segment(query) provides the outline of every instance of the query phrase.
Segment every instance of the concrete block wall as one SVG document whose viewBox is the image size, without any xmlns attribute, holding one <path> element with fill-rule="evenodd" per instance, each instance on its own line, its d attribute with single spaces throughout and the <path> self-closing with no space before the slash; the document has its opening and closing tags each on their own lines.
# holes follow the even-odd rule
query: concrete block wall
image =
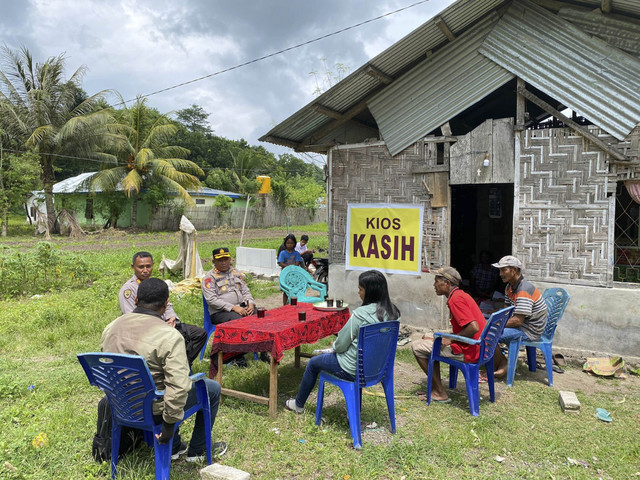
<svg viewBox="0 0 640 480">
<path fill-rule="evenodd" d="M 277 264 L 276 253 L 276 249 L 267 249 L 243 247 L 236 248 L 236 257 L 235 268 L 241 271 L 250 272 L 261 275 L 270 276 L 279 276 L 280 268 Z"/>
</svg>

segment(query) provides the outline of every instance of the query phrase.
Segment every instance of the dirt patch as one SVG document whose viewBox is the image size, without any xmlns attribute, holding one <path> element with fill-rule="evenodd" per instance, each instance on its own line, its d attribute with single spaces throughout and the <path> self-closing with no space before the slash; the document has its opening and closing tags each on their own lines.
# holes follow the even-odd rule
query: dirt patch
<svg viewBox="0 0 640 480">
<path fill-rule="evenodd" d="M 53 236 L 51 242 L 63 250 L 74 251 L 91 251 L 104 249 L 106 244 L 113 248 L 124 248 L 129 244 L 125 244 L 132 235 L 136 235 L 136 244 L 144 245 L 149 251 L 155 247 L 178 245 L 179 232 L 170 233 L 156 232 L 149 232 L 138 229 L 126 229 L 122 230 L 110 228 L 106 230 L 88 234 L 80 238 L 73 239 L 68 237 Z M 241 230 L 228 227 L 222 227 L 208 231 L 197 232 L 198 243 L 207 242 L 224 245 L 228 243 L 229 237 L 240 240 Z M 276 248 L 285 234 L 284 230 L 256 229 L 248 229 L 244 231 L 243 241 L 254 239 L 274 239 L 274 248 Z M 15 240 L 10 238 L 2 240 L 2 245 L 18 249 L 25 248 L 31 248 L 35 242 L 44 240 L 43 236 L 35 236 L 31 238 L 22 238 Z"/>
</svg>

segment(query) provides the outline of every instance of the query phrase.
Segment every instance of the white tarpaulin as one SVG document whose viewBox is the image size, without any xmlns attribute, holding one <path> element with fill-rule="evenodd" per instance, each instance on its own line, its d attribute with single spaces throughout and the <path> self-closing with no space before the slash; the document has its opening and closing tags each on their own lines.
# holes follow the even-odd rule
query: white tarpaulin
<svg viewBox="0 0 640 480">
<path fill-rule="evenodd" d="M 204 276 L 204 272 L 200 258 L 197 249 L 197 241 L 196 243 L 197 232 L 192 223 L 183 215 L 180 222 L 180 232 L 178 258 L 174 261 L 163 257 L 158 269 L 162 271 L 169 270 L 173 272 L 182 270 L 184 279 Z"/>
</svg>

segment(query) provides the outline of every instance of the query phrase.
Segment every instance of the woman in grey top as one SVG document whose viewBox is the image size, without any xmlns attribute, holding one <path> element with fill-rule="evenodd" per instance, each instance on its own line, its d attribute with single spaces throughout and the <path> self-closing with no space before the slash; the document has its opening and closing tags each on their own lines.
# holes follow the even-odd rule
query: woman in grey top
<svg viewBox="0 0 640 480">
<path fill-rule="evenodd" d="M 303 413 L 304 405 L 316 383 L 319 373 L 323 371 L 342 379 L 351 380 L 355 378 L 357 362 L 358 338 L 359 330 L 361 326 L 383 321 L 399 320 L 400 316 L 399 309 L 390 301 L 386 279 L 381 272 L 370 270 L 359 275 L 358 285 L 359 295 L 364 304 L 352 312 L 350 319 L 339 332 L 333 346 L 333 352 L 312 357 L 307 364 L 296 398 L 287 400 L 284 405 L 286 409 L 299 413 Z"/>
</svg>

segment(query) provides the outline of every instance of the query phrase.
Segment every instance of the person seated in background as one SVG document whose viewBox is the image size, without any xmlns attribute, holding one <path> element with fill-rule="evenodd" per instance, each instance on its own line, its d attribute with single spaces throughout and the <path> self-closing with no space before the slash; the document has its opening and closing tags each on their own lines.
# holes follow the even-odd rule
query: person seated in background
<svg viewBox="0 0 640 480">
<path fill-rule="evenodd" d="M 487 300 L 492 298 L 495 290 L 499 285 L 499 270 L 490 263 L 491 253 L 485 249 L 480 252 L 480 262 L 472 268 L 470 276 L 471 294 L 477 301 Z"/>
<path fill-rule="evenodd" d="M 120 308 L 123 315 L 132 312 L 136 307 L 135 301 L 140 283 L 150 278 L 153 271 L 153 257 L 149 252 L 141 251 L 134 254 L 131 267 L 132 267 L 134 274 L 121 288 L 118 295 Z M 176 328 L 184 338 L 189 365 L 191 365 L 198 356 L 207 339 L 207 331 L 199 326 L 181 323 L 170 302 L 167 307 L 164 311 L 163 316 L 163 320 L 172 327 Z"/>
<path fill-rule="evenodd" d="M 284 408 L 299 414 L 304 413 L 304 406 L 314 386 L 321 371 L 327 372 L 339 378 L 354 381 L 357 365 L 359 329 L 363 326 L 380 322 L 400 319 L 400 311 L 390 300 L 386 278 L 379 271 L 369 270 L 360 274 L 358 281 L 358 290 L 362 305 L 354 310 L 347 322 L 338 333 L 333 345 L 333 352 L 314 356 L 307 363 L 299 389 L 296 397 L 286 400 Z"/>
<path fill-rule="evenodd" d="M 434 288 L 437 296 L 447 296 L 447 303 L 450 313 L 450 321 L 453 333 L 460 336 L 477 340 L 486 326 L 486 321 L 478 306 L 471 296 L 459 288 L 461 277 L 457 270 L 449 266 L 445 266 L 435 271 Z M 476 362 L 479 355 L 479 346 L 467 344 L 443 338 L 441 345 L 440 355 L 445 357 L 467 362 Z M 416 360 L 424 373 L 428 375 L 428 364 L 433 348 L 434 338 L 429 336 L 425 336 L 420 340 L 413 342 L 412 349 Z M 434 362 L 431 394 L 432 402 L 441 403 L 447 403 L 451 401 L 442 384 L 440 372 L 440 362 Z"/>
<path fill-rule="evenodd" d="M 282 269 L 290 265 L 296 265 L 305 268 L 304 261 L 300 253 L 295 250 L 296 245 L 297 241 L 295 236 L 292 234 L 290 234 L 285 237 L 283 242 L 285 249 L 280 252 L 278 258 L 278 264 Z"/>
<path fill-rule="evenodd" d="M 203 295 L 207 303 L 212 323 L 215 325 L 254 314 L 256 304 L 246 283 L 243 276 L 238 270 L 231 268 L 231 256 L 227 247 L 215 248 L 212 253 L 214 268 L 205 275 L 202 281 L 201 287 Z"/>
<path fill-rule="evenodd" d="M 315 252 L 315 250 L 307 248 L 307 244 L 309 239 L 308 235 L 302 235 L 300 240 L 296 245 L 295 249 L 301 256 L 303 260 L 306 267 L 310 265 L 313 259 L 313 255 Z"/>
<path fill-rule="evenodd" d="M 511 255 L 502 257 L 498 263 L 493 264 L 499 271 L 500 277 L 507 285 L 505 292 L 505 300 L 506 306 L 515 306 L 513 314 L 506 324 L 499 342 L 507 345 L 512 341 L 521 338 L 526 341 L 533 342 L 538 340 L 544 332 L 548 318 L 547 305 L 539 290 L 522 275 L 522 262 L 517 258 Z M 508 368 L 508 361 L 498 347 L 494 356 L 494 373 L 497 378 L 506 375 Z"/>
<path fill-rule="evenodd" d="M 209 310 L 211 322 L 216 325 L 251 315 L 255 312 L 256 304 L 241 272 L 231 267 L 231 256 L 227 247 L 222 247 L 212 250 L 214 268 L 205 275 L 201 284 L 201 289 Z M 243 353 L 233 360 L 237 366 L 242 367 L 248 366 Z M 270 358 L 267 352 L 261 352 L 260 357 L 261 361 L 269 362 Z"/>
</svg>

